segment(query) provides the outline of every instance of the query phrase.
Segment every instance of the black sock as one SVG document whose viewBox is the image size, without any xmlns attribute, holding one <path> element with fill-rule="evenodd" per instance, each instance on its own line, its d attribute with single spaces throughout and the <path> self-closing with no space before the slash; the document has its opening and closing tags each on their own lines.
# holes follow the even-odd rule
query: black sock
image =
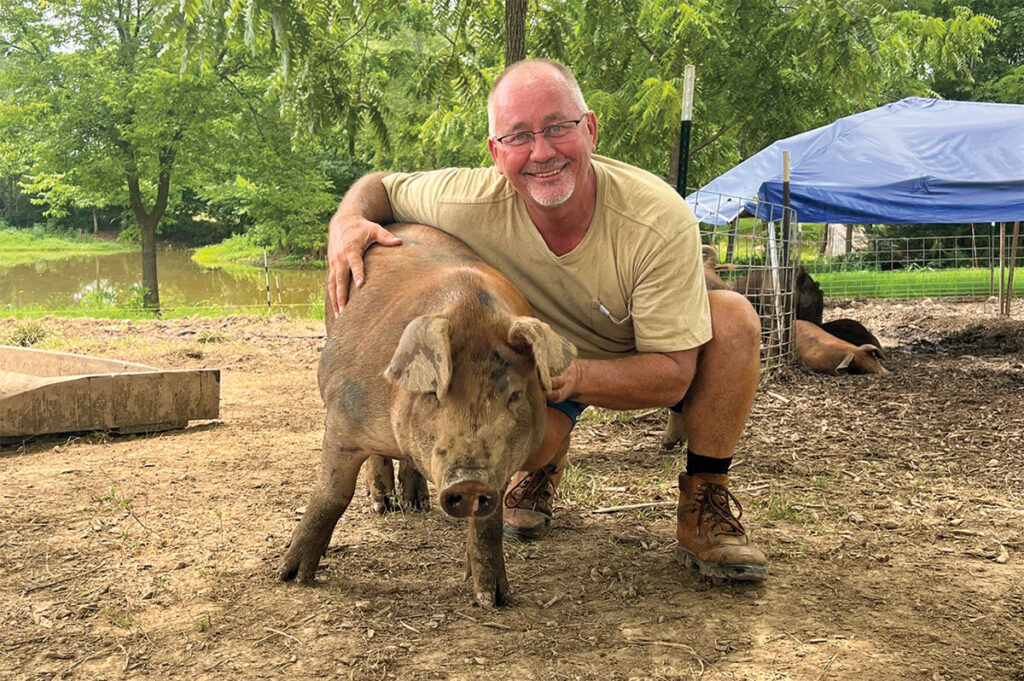
<svg viewBox="0 0 1024 681">
<path fill-rule="evenodd" d="M 722 475 L 727 474 L 733 457 L 723 458 L 715 458 L 703 456 L 695 453 L 687 448 L 686 474 L 691 476 L 697 474 L 717 474 Z"/>
</svg>

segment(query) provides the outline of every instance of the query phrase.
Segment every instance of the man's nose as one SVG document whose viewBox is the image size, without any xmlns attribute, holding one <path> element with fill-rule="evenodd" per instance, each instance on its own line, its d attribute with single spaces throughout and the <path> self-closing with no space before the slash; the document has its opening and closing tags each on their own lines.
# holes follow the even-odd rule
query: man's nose
<svg viewBox="0 0 1024 681">
<path fill-rule="evenodd" d="M 553 158 L 557 153 L 551 142 L 542 134 L 535 134 L 530 156 L 530 160 L 534 162 L 542 162 Z"/>
</svg>

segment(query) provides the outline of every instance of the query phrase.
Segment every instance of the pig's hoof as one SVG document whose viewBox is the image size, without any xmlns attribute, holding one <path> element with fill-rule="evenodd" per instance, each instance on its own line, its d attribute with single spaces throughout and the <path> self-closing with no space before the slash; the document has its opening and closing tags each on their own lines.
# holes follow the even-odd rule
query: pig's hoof
<svg viewBox="0 0 1024 681">
<path fill-rule="evenodd" d="M 403 487 L 402 492 L 402 506 L 404 510 L 419 511 L 430 511 L 430 505 L 429 492 L 425 489 L 420 490 L 416 488 L 409 490 Z"/>
<path fill-rule="evenodd" d="M 383 515 L 401 510 L 392 494 L 381 495 L 371 494 L 371 506 L 376 514 Z"/>
<path fill-rule="evenodd" d="M 277 573 L 278 579 L 285 582 L 294 581 L 306 584 L 312 584 L 315 580 L 315 576 L 319 563 L 318 559 L 310 565 L 310 561 L 303 560 L 301 556 L 296 555 L 289 551 L 278 568 Z"/>
<path fill-rule="evenodd" d="M 662 440 L 660 445 L 661 449 L 666 451 L 670 451 L 674 449 L 681 444 L 681 440 L 671 437 L 666 435 Z"/>
<path fill-rule="evenodd" d="M 474 588 L 474 596 L 476 604 L 484 609 L 491 609 L 495 607 L 504 607 L 510 604 L 510 591 L 506 579 L 500 577 L 494 584 L 488 585 L 477 584 Z"/>
</svg>

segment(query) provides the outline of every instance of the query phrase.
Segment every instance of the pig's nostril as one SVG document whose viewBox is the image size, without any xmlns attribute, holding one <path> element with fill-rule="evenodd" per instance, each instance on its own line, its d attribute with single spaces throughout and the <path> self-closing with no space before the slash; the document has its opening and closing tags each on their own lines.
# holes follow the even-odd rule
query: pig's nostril
<svg viewBox="0 0 1024 681">
<path fill-rule="evenodd" d="M 473 510 L 473 515 L 478 517 L 487 516 L 494 510 L 494 499 L 491 495 L 483 494 L 477 498 L 476 504 Z"/>
</svg>

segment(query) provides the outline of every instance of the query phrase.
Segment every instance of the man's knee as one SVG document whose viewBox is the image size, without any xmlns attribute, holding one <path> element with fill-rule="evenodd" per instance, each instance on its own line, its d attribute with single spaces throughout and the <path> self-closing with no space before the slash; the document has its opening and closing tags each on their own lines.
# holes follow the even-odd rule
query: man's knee
<svg viewBox="0 0 1024 681">
<path fill-rule="evenodd" d="M 546 427 L 540 446 L 536 452 L 528 458 L 521 470 L 532 471 L 538 470 L 553 461 L 564 449 L 574 426 L 574 421 L 562 410 L 548 406 Z"/>
<path fill-rule="evenodd" d="M 734 348 L 751 347 L 755 348 L 759 347 L 761 331 L 760 319 L 750 302 L 742 295 L 733 291 L 718 290 L 709 292 L 709 297 L 713 337 L 711 343 L 726 343 Z"/>
</svg>

